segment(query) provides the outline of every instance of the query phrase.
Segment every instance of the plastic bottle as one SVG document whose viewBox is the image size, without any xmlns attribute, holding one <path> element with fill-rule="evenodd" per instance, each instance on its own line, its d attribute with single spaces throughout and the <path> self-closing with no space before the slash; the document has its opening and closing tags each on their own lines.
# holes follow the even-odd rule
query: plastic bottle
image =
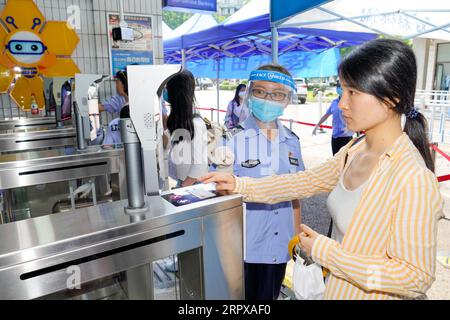
<svg viewBox="0 0 450 320">
<path fill-rule="evenodd" d="M 39 108 L 34 95 L 32 95 L 31 100 L 31 114 L 34 115 L 38 115 L 39 113 Z"/>
</svg>

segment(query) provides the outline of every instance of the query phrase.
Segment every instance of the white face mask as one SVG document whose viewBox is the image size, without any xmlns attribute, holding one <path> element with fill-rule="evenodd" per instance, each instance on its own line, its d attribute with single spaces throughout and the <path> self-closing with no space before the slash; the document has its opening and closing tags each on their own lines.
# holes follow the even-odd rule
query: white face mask
<svg viewBox="0 0 450 320">
<path fill-rule="evenodd" d="M 246 92 L 244 91 L 240 91 L 239 93 L 239 97 L 243 99 L 245 96 Z"/>
</svg>

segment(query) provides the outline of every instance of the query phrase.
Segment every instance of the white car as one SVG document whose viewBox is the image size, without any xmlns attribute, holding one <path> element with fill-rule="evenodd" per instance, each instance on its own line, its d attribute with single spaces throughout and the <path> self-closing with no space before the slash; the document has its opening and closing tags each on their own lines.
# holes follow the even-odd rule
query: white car
<svg viewBox="0 0 450 320">
<path fill-rule="evenodd" d="M 298 100 L 301 104 L 305 104 L 306 103 L 307 95 L 307 91 L 308 85 L 306 84 L 306 80 L 303 78 L 296 78 L 293 80 L 295 80 L 297 92 Z"/>
<path fill-rule="evenodd" d="M 200 90 L 208 90 L 208 89 L 213 87 L 214 85 L 212 80 L 208 78 L 197 78 L 196 81 L 196 87 Z"/>
</svg>

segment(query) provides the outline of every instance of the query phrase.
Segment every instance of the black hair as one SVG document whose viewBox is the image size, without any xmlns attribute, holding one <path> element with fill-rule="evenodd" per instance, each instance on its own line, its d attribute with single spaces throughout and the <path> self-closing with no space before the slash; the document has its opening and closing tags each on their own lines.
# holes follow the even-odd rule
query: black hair
<svg viewBox="0 0 450 320">
<path fill-rule="evenodd" d="M 123 106 L 121 110 L 120 111 L 119 116 L 120 114 L 120 118 L 130 118 L 130 113 L 129 106 L 128 104 L 124 106 Z"/>
<path fill-rule="evenodd" d="M 244 88 L 247 86 L 244 84 L 239 84 L 236 89 L 235 94 L 235 95 L 232 101 L 236 102 L 239 107 L 240 105 L 240 98 L 239 94 L 243 87 Z"/>
<path fill-rule="evenodd" d="M 116 79 L 118 80 L 122 83 L 124 90 L 128 97 L 128 84 L 127 71 L 119 70 L 116 74 Z"/>
<path fill-rule="evenodd" d="M 345 81 L 348 86 L 360 91 L 374 96 L 383 103 L 387 103 L 392 104 L 395 112 L 407 116 L 404 130 L 420 153 L 429 169 L 434 172 L 434 165 L 431 154 L 428 140 L 426 132 L 427 126 L 427 122 L 424 116 L 419 112 L 416 117 L 407 117 L 414 109 L 414 102 L 416 86 L 417 70 L 416 58 L 412 49 L 407 45 L 399 40 L 387 39 L 377 39 L 365 43 L 348 54 L 340 64 L 338 72 L 340 79 Z"/>
<path fill-rule="evenodd" d="M 194 126 L 193 121 L 194 117 L 195 89 L 195 80 L 193 75 L 189 70 L 185 70 L 179 73 L 169 80 L 166 86 L 171 110 L 167 122 L 167 127 L 172 135 L 177 129 L 183 129 L 188 130 L 192 140 L 194 136 Z M 173 143 L 175 144 L 179 141 L 175 141 Z"/>
</svg>

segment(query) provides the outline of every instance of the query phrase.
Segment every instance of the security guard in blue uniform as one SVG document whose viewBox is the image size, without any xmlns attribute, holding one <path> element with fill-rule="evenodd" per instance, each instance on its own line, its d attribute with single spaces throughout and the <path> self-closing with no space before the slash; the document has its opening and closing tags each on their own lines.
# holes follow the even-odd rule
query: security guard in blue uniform
<svg viewBox="0 0 450 320">
<path fill-rule="evenodd" d="M 246 102 L 251 114 L 241 125 L 241 130 L 228 141 L 227 145 L 234 155 L 233 171 L 236 176 L 261 177 L 303 171 L 304 167 L 298 136 L 281 124 L 278 118 L 282 115 L 285 108 L 292 100 L 295 88 L 294 82 L 286 69 L 278 65 L 265 65 L 251 73 L 249 84 L 246 96 Z M 285 273 L 287 263 L 290 259 L 287 247 L 290 240 L 298 229 L 300 225 L 300 206 L 299 201 L 290 201 L 271 205 L 258 203 L 247 203 L 245 218 L 245 250 L 244 254 L 245 270 L 245 295 L 248 300 L 270 300 L 278 298 Z"/>
</svg>

